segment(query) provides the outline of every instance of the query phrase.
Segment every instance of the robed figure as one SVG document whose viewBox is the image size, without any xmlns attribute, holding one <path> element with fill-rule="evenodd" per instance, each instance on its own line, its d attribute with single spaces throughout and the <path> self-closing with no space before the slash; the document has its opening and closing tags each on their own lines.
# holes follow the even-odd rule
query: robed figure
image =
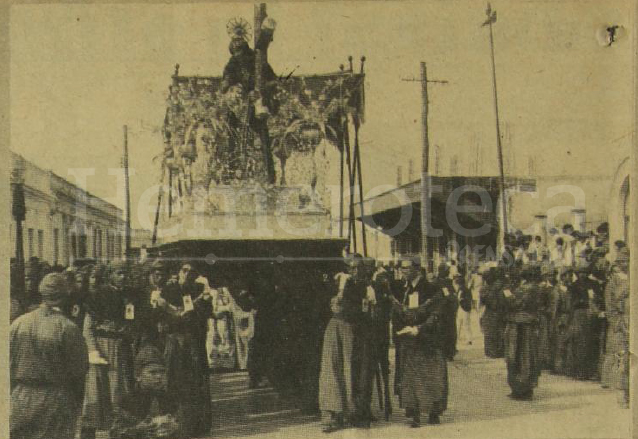
<svg viewBox="0 0 638 439">
<path fill-rule="evenodd" d="M 507 380 L 512 392 L 510 396 L 514 399 L 528 400 L 532 398 L 533 390 L 537 385 L 540 372 L 538 356 L 538 286 L 534 280 L 538 278 L 533 269 L 527 268 L 521 274 L 520 284 L 513 280 L 509 287 L 503 290 L 505 308 L 507 312 L 505 331 L 504 335 L 505 359 L 507 367 Z"/>
<path fill-rule="evenodd" d="M 403 265 L 411 264 L 406 277 L 408 281 L 402 303 L 395 299 L 393 309 L 393 327 L 399 340 L 401 367 L 396 373 L 399 378 L 400 398 L 401 406 L 406 409 L 406 416 L 413 418 L 412 427 L 420 426 L 420 413 L 428 413 L 428 423 L 435 424 L 440 422 L 439 416 L 447 409 L 448 385 L 446 354 L 450 352 L 449 327 L 446 298 L 441 290 L 428 283 L 421 272 L 417 261 L 409 261 Z"/>
</svg>

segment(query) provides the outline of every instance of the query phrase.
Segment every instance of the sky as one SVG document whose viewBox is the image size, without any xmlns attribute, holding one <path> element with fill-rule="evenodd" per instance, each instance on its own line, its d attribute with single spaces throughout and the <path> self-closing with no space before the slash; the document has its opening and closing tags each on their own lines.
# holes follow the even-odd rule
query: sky
<svg viewBox="0 0 638 439">
<path fill-rule="evenodd" d="M 147 189 L 158 182 L 159 163 L 152 160 L 164 148 L 160 131 L 174 65 L 179 62 L 181 75 L 220 76 L 229 55 L 226 22 L 240 15 L 252 23 L 253 7 L 250 3 L 199 3 L 195 4 L 53 5 L 16 5 L 11 8 L 10 31 L 11 148 L 37 164 L 73 181 L 72 168 L 96 169 L 81 187 L 122 207 L 123 198 L 109 169 L 120 167 L 124 124 L 129 126 L 132 203 L 135 207 Z M 409 161 L 413 159 L 415 179 L 420 170 L 422 140 L 420 83 L 406 80 L 419 77 L 419 62 L 426 61 L 429 78 L 449 82 L 429 84 L 429 137 L 433 152 L 438 148 L 439 173 L 448 174 L 455 157 L 460 174 L 497 175 L 495 122 L 488 29 L 479 25 L 486 19 L 483 1 L 444 1 L 400 2 L 269 3 L 267 12 L 277 23 L 276 37 L 269 50 L 269 61 L 277 74 L 333 72 L 352 55 L 358 69 L 360 56 L 366 56 L 366 120 L 361 132 L 364 187 L 366 192 L 381 184 L 396 184 L 397 166 L 403 166 L 405 183 Z M 533 157 L 537 175 L 611 175 L 621 159 L 629 154 L 633 123 L 632 10 L 630 1 L 516 1 L 492 2 L 498 16 L 494 31 L 499 109 L 504 129 L 505 172 L 510 175 L 527 175 L 529 157 Z M 610 47 L 600 44 L 600 29 L 611 24 L 623 25 L 627 31 Z M 139 225 L 134 206 L 133 226 Z"/>
</svg>

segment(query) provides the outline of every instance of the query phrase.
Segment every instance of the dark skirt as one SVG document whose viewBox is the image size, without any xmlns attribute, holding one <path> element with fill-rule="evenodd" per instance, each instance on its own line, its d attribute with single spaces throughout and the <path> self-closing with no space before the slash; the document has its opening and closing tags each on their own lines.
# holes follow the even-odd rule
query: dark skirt
<svg viewBox="0 0 638 439">
<path fill-rule="evenodd" d="M 591 356 L 592 342 L 591 319 L 588 310 L 583 308 L 574 310 L 572 316 L 570 327 L 572 346 L 572 360 L 571 369 L 574 376 L 579 379 L 586 379 L 590 377 L 592 368 L 592 360 Z"/>
<path fill-rule="evenodd" d="M 531 396 L 533 389 L 537 386 L 540 373 L 538 361 L 538 329 L 535 324 L 525 323 L 508 323 L 505 330 L 505 357 L 507 368 L 507 375 L 508 383 L 514 396 Z"/>
<path fill-rule="evenodd" d="M 495 311 L 486 309 L 481 319 L 481 325 L 484 335 L 484 349 L 486 357 L 495 358 L 502 358 L 504 354 L 503 335 L 504 325 L 502 315 Z"/>
<path fill-rule="evenodd" d="M 445 357 L 440 349 L 433 349 L 427 353 L 421 348 L 412 343 L 404 342 L 401 357 L 402 362 L 401 395 L 401 407 L 411 410 L 417 410 L 422 413 L 435 414 L 439 415 L 447 409 L 448 387 L 447 364 Z"/>
<path fill-rule="evenodd" d="M 551 342 L 550 319 L 546 314 L 541 313 L 539 316 L 539 331 L 538 346 L 539 366 L 543 369 L 552 369 L 552 351 Z"/>
<path fill-rule="evenodd" d="M 165 356 L 167 371 L 167 387 L 168 395 L 175 398 L 179 406 L 178 416 L 180 423 L 184 428 L 184 433 L 193 436 L 205 434 L 209 434 L 211 425 L 211 403 L 209 379 L 209 371 L 207 365 L 205 342 L 203 338 L 199 338 L 190 333 L 172 333 L 166 335 Z"/>
</svg>

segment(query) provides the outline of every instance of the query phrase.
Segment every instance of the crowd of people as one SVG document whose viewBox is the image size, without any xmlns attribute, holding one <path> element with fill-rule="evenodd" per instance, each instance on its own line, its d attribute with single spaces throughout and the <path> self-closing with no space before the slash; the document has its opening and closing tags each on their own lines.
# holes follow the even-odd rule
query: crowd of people
<svg viewBox="0 0 638 439">
<path fill-rule="evenodd" d="M 521 236 L 513 237 L 508 264 L 488 264 L 482 267 L 480 297 L 482 310 L 481 325 L 485 339 L 485 355 L 492 358 L 506 357 L 515 397 L 529 398 L 541 370 L 582 380 L 600 381 L 603 387 L 622 390 L 621 405 L 627 406 L 629 398 L 628 378 L 629 374 L 629 250 L 623 241 L 616 241 L 611 253 L 605 224 L 591 233 L 577 233 L 568 224 L 561 232 L 551 229 L 548 244 L 543 244 L 541 239 Z M 512 363 L 528 373 L 523 391 L 514 391 L 514 387 L 520 387 L 516 372 L 510 369 Z"/>
<path fill-rule="evenodd" d="M 472 316 L 479 313 L 486 357 L 505 359 L 510 396 L 514 400 L 531 400 L 542 370 L 583 380 L 599 380 L 603 387 L 619 390 L 621 407 L 629 407 L 629 250 L 623 241 L 614 242 L 614 252 L 610 252 L 607 228 L 604 223 L 595 232 L 578 233 L 568 224 L 560 231 L 551 228 L 546 244 L 541 236 L 526 236 L 519 232 L 508 236 L 500 260 L 473 264 L 450 251 L 449 257 L 431 273 L 421 267 L 419 259 L 406 258 L 396 267 L 392 264 L 371 269 L 371 261 L 358 255 L 350 256 L 348 271 L 334 276 L 339 288 L 331 303 L 332 317 L 324 336 L 319 396 L 325 432 L 332 432 L 349 426 L 366 427 L 375 420 L 370 409 L 373 380 L 377 369 L 383 371 L 388 369 L 388 347 L 392 341 L 396 349 L 394 390 L 413 428 L 421 426 L 421 414 L 427 414 L 427 423 L 436 424 L 447 407 L 448 385 L 447 362 L 454 359 L 460 339 L 472 345 Z"/>
<path fill-rule="evenodd" d="M 183 263 L 177 273 L 172 273 L 160 259 L 144 264 L 127 264 L 120 260 L 108 264 L 80 263 L 68 268 L 52 267 L 33 258 L 26 264 L 24 294 L 18 294 L 19 288 L 11 288 L 11 436 L 17 438 L 72 438 L 79 425 L 81 439 L 94 439 L 97 431 L 109 431 L 112 439 L 167 437 L 196 437 L 208 434 L 211 423 L 209 375 L 211 369 L 244 369 L 248 368 L 254 330 L 255 312 L 253 298 L 241 284 L 226 286 L 212 288 L 206 277 L 197 275 L 190 263 Z"/>
<path fill-rule="evenodd" d="M 93 439 L 98 431 L 109 431 L 112 439 L 206 436 L 211 428 L 210 371 L 248 369 L 251 388 L 269 383 L 286 396 L 301 397 L 310 411 L 322 411 L 323 431 L 327 433 L 351 426 L 366 428 L 376 421 L 371 406 L 374 382 L 385 396 L 385 410 L 390 408 L 390 393 L 395 393 L 412 427 L 420 427 L 422 415 L 428 424 L 440 423 L 448 401 L 448 362 L 454 360 L 460 342 L 473 343 L 472 316 L 479 314 L 486 357 L 504 358 L 512 399 L 530 400 L 542 370 L 586 380 L 600 380 L 602 386 L 621 390 L 621 403 L 628 404 L 629 251 L 622 241 L 616 242 L 612 259 L 604 227 L 593 234 L 577 234 L 568 226 L 560 233 L 551 231 L 548 242 L 520 234 L 508 236 L 502 258 L 473 266 L 453 255 L 431 272 L 425 269 L 418 258 L 404 258 L 395 266 L 354 254 L 346 256 L 343 270 L 312 267 L 305 269 L 253 268 L 251 284 L 239 275 L 215 280 L 197 272 L 191 263 L 169 264 L 160 257 L 143 262 L 77 263 L 71 267 L 50 267 L 36 259 L 27 262 L 23 287 L 12 275 L 10 361 L 11 385 L 11 433 L 14 438 L 73 438 L 78 430 L 81 439 Z M 390 384 L 390 346 L 395 345 L 394 382 Z"/>
</svg>

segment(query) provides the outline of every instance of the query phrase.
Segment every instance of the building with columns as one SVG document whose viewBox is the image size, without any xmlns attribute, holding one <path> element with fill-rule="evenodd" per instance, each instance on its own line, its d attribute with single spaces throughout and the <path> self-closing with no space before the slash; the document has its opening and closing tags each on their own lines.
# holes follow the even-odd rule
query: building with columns
<svg viewBox="0 0 638 439">
<path fill-rule="evenodd" d="M 89 193 L 52 172 L 41 168 L 12 151 L 11 156 L 12 183 L 22 184 L 24 189 L 26 213 L 26 217 L 23 223 L 23 247 L 25 259 L 36 257 L 51 264 L 70 265 L 77 258 L 92 258 L 105 262 L 122 258 L 124 254 L 124 222 L 121 209 L 110 203 Z M 11 242 L 12 254 L 15 254 L 16 242 L 16 228 L 15 219 L 11 217 Z"/>
</svg>

